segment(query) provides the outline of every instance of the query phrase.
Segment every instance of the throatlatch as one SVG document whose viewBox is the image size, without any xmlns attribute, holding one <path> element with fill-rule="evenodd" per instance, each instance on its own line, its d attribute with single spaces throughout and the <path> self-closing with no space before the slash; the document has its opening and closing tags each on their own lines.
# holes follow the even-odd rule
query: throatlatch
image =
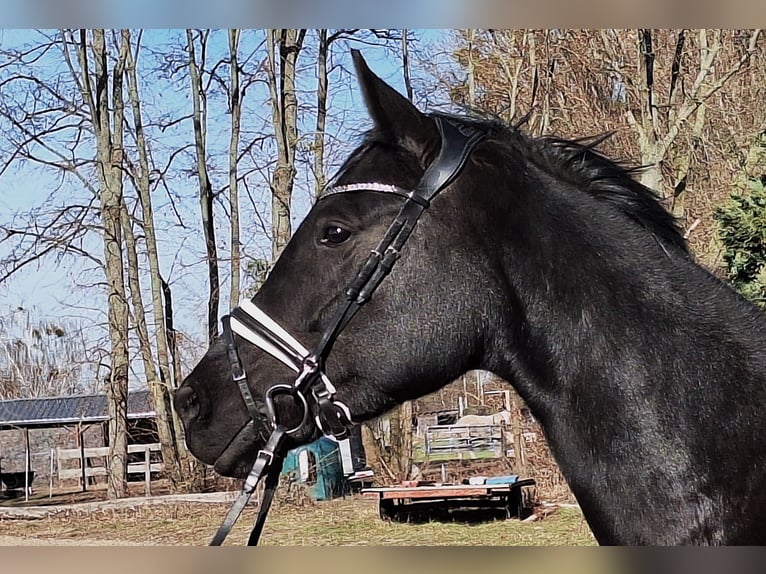
<svg viewBox="0 0 766 574">
<path fill-rule="evenodd" d="M 398 195 L 405 198 L 404 204 L 376 248 L 372 251 L 346 291 L 346 299 L 323 332 L 315 348 L 310 352 L 291 334 L 250 301 L 246 301 L 222 319 L 224 338 L 233 379 L 237 385 L 254 423 L 265 416 L 270 420 L 273 430 L 266 446 L 261 450 L 240 494 L 210 544 L 216 546 L 222 544 L 262 478 L 266 477 L 264 495 L 255 524 L 248 540 L 248 545 L 257 545 L 279 478 L 289 437 L 312 432 L 314 425 L 326 435 L 344 438 L 352 422 L 348 407 L 335 398 L 336 390 L 324 371 L 325 361 L 340 333 L 391 271 L 418 220 L 433 198 L 459 175 L 472 151 L 484 136 L 483 132 L 470 126 L 460 125 L 443 116 L 432 116 L 442 138 L 438 157 L 431 163 L 414 189 L 410 190 L 378 182 L 356 183 L 338 186 L 330 185 L 319 197 L 320 201 L 328 196 L 357 191 L 373 191 Z M 297 373 L 293 385 L 279 384 L 268 389 L 260 407 L 254 398 L 247 383 L 247 375 L 238 354 L 234 333 L 267 353 Z M 274 397 L 281 394 L 291 395 L 303 411 L 301 422 L 292 429 L 280 425 L 274 406 Z"/>
</svg>

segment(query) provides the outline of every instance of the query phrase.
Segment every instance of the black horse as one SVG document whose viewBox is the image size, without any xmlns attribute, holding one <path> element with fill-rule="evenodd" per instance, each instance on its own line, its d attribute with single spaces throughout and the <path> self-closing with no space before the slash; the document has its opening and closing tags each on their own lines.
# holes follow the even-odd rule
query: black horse
<svg viewBox="0 0 766 574">
<path fill-rule="evenodd" d="M 314 345 L 346 299 L 345 290 L 406 200 L 383 189 L 414 189 L 440 151 L 442 122 L 484 134 L 457 176 L 438 194 L 413 231 L 396 266 L 353 320 L 341 331 L 323 368 L 355 423 L 381 414 L 399 403 L 431 393 L 472 368 L 491 371 L 512 384 L 540 422 L 552 450 L 598 541 L 603 544 L 766 544 L 766 379 L 766 321 L 760 311 L 692 260 L 673 218 L 661 207 L 655 194 L 634 180 L 632 172 L 599 154 L 590 140 L 533 139 L 495 121 L 423 114 L 368 69 L 361 56 L 355 54 L 358 76 L 374 127 L 341 169 L 332 186 L 347 190 L 318 200 L 297 231 L 253 301 L 305 345 Z M 188 445 L 195 455 L 224 475 L 245 477 L 271 428 L 264 416 L 254 422 L 232 378 L 224 341 L 215 342 L 178 391 L 174 403 L 184 422 Z M 253 394 L 259 398 L 273 383 L 291 383 L 294 377 L 284 366 L 237 336 L 236 340 Z M 275 400 L 280 420 L 293 425 L 302 414 L 288 395 Z"/>
</svg>

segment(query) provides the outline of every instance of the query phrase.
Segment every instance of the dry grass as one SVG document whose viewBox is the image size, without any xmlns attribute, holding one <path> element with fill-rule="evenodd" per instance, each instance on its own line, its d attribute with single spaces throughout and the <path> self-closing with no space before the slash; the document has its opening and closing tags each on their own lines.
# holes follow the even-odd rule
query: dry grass
<svg viewBox="0 0 766 574">
<path fill-rule="evenodd" d="M 578 509 L 561 507 L 543 520 L 524 524 L 515 519 L 490 521 L 474 524 L 430 522 L 421 524 L 386 522 L 377 517 L 377 500 L 354 496 L 332 501 L 296 504 L 277 501 L 269 516 L 261 541 L 263 545 L 295 546 L 354 545 L 469 545 L 498 545 L 553 546 L 592 545 L 594 540 Z M 11 536 L 31 540 L 61 541 L 71 544 L 79 540 L 92 542 L 99 541 L 105 545 L 129 542 L 145 545 L 207 545 L 228 509 L 228 504 L 212 503 L 179 503 L 171 505 L 145 505 L 127 509 L 86 512 L 68 512 L 36 520 L 27 520 L 0 518 L 0 536 Z M 242 545 L 246 540 L 255 515 L 255 506 L 247 509 L 227 540 L 226 545 Z"/>
</svg>

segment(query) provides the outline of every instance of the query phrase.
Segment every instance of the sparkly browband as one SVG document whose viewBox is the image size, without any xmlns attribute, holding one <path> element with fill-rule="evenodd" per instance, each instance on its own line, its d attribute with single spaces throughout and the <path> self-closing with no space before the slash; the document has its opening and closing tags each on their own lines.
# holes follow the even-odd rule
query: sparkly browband
<svg viewBox="0 0 766 574">
<path fill-rule="evenodd" d="M 363 182 L 359 183 L 354 183 L 336 186 L 328 186 L 321 192 L 318 198 L 320 200 L 330 196 L 342 193 L 358 191 L 372 191 L 390 193 L 406 198 L 410 196 L 411 191 L 392 184 L 385 184 L 373 182 Z"/>
</svg>

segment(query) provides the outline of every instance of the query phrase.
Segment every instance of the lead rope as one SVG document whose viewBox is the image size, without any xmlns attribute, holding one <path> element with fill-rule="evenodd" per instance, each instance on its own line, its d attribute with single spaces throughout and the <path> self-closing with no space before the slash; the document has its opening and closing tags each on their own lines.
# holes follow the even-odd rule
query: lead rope
<svg viewBox="0 0 766 574">
<path fill-rule="evenodd" d="M 241 492 L 230 509 L 208 546 L 221 546 L 246 506 L 260 481 L 265 477 L 264 492 L 253 528 L 249 536 L 247 546 L 254 546 L 258 544 L 279 480 L 286 452 L 286 440 L 292 431 L 277 423 L 273 399 L 273 395 L 281 392 L 281 386 L 273 386 L 266 394 L 266 413 L 272 421 L 273 429 L 265 447 L 259 451 L 254 464 L 244 484 Z M 233 380 L 237 384 L 254 424 L 261 414 L 247 384 L 245 372 L 238 355 L 231 325 L 231 316 L 222 317 L 223 335 Z M 294 351 L 285 349 L 285 354 L 295 361 L 297 358 Z M 306 423 L 307 415 L 305 411 L 300 427 Z M 304 407 L 307 411 L 308 407 L 304 402 Z"/>
<path fill-rule="evenodd" d="M 227 537 L 252 495 L 258 483 L 263 477 L 265 471 L 264 495 L 261 501 L 257 517 L 247 543 L 248 546 L 256 546 L 258 542 L 277 487 L 285 455 L 284 447 L 287 434 L 284 427 L 278 424 L 271 434 L 266 446 L 258 454 L 255 463 L 246 480 L 241 493 L 234 503 L 208 546 L 220 546 Z"/>
<path fill-rule="evenodd" d="M 209 545 L 220 547 L 228 535 L 249 501 L 259 482 L 265 478 L 263 498 L 260 502 L 257 518 L 248 539 L 247 546 L 254 546 L 258 544 L 278 483 L 287 449 L 286 444 L 288 437 L 301 431 L 308 423 L 309 406 L 303 393 L 296 388 L 289 385 L 274 385 L 268 389 L 265 395 L 265 413 L 261 412 L 247 384 L 246 374 L 237 351 L 230 315 L 222 317 L 223 335 L 233 381 L 237 384 L 254 424 L 261 415 L 265 414 L 271 422 L 273 429 L 265 447 L 259 451 L 254 464 L 243 486 L 242 491 L 230 509 Z M 299 343 L 261 311 L 260 321 L 250 322 L 251 327 L 261 326 L 263 340 L 267 347 L 278 350 L 269 354 L 278 357 L 286 364 L 296 370 L 302 355 L 308 352 Z M 280 394 L 288 394 L 297 400 L 304 412 L 301 421 L 296 427 L 289 429 L 277 423 L 275 396 Z M 249 315 L 240 315 L 239 321 L 244 319 Z"/>
</svg>

